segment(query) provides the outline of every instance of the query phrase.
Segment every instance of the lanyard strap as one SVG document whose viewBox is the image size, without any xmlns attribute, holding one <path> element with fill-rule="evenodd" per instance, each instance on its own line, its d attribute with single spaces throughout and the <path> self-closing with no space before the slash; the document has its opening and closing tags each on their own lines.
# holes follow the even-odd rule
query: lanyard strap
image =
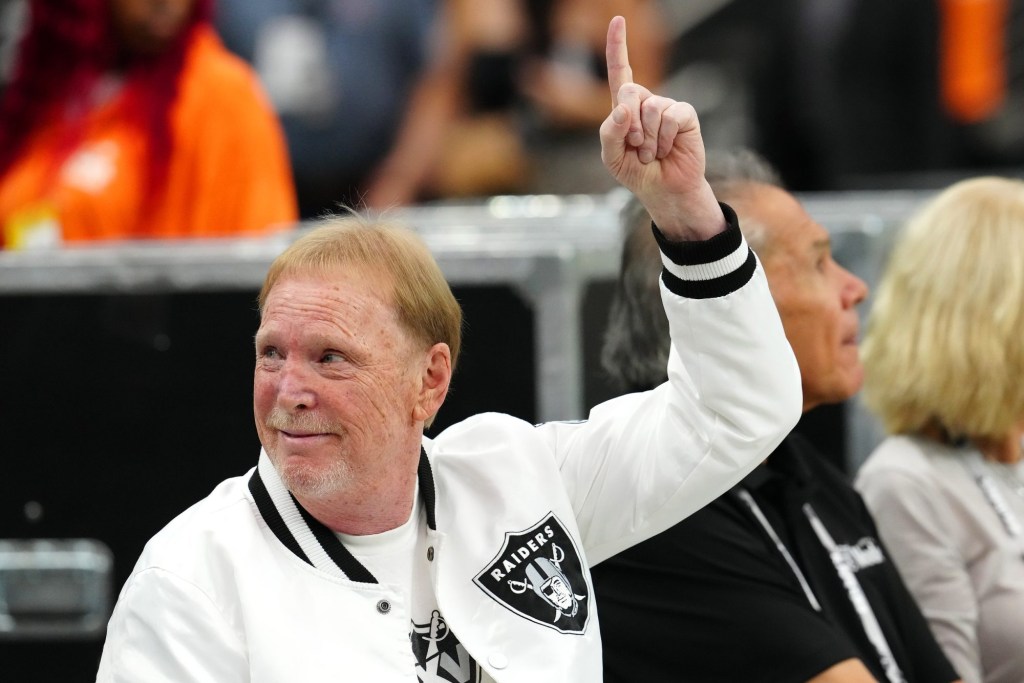
<svg viewBox="0 0 1024 683">
<path fill-rule="evenodd" d="M 1011 537 L 1018 538 L 1024 534 L 1020 521 L 1012 511 L 994 479 L 986 469 L 979 454 L 975 454 L 965 459 L 967 466 L 979 488 L 989 504 L 1000 519 L 1004 527 Z"/>
<path fill-rule="evenodd" d="M 816 612 L 822 612 L 821 606 L 804 575 L 783 542 L 775 531 L 750 493 L 746 489 L 737 488 L 734 493 L 741 501 L 745 503 L 754 517 L 761 525 L 795 576 L 809 602 Z"/>
<path fill-rule="evenodd" d="M 894 657 L 880 625 L 857 578 L 848 553 L 844 552 L 835 542 L 810 504 L 806 502 L 803 506 L 803 511 L 820 542 L 827 551 L 837 573 L 847 591 L 849 599 L 860 619 L 867 637 L 875 648 L 888 680 L 892 683 L 905 683 L 905 679 Z"/>
</svg>

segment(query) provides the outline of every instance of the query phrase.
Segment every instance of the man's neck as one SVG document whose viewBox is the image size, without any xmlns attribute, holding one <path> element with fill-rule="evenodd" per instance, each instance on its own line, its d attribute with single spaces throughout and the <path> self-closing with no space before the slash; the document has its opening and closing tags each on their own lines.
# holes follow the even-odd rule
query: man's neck
<svg viewBox="0 0 1024 683">
<path fill-rule="evenodd" d="M 409 519 L 415 497 L 416 478 L 414 471 L 412 476 L 391 486 L 375 485 L 359 492 L 321 498 L 309 498 L 296 495 L 298 501 L 306 511 L 332 531 L 350 535 L 368 535 L 382 533 L 399 527 Z"/>
<path fill-rule="evenodd" d="M 363 474 L 340 490 L 320 496 L 305 496 L 292 492 L 306 511 L 332 531 L 350 535 L 367 535 L 385 532 L 399 527 L 409 519 L 415 498 L 421 449 L 418 435 L 414 441 L 395 446 L 399 452 L 408 454 L 391 462 L 371 475 Z"/>
</svg>

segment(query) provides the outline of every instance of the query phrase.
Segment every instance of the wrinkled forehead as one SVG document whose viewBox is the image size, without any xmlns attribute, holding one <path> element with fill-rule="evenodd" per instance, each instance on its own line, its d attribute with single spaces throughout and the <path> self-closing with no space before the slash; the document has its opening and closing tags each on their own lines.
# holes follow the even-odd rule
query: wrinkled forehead
<svg viewBox="0 0 1024 683">
<path fill-rule="evenodd" d="M 310 309 L 322 306 L 324 311 L 335 310 L 339 313 L 349 313 L 356 309 L 380 311 L 384 315 L 399 318 L 394 302 L 393 285 L 388 276 L 362 266 L 347 266 L 335 265 L 328 268 L 318 267 L 295 267 L 282 272 L 268 291 L 261 312 L 261 323 L 283 305 L 288 306 L 297 304 Z"/>
<path fill-rule="evenodd" d="M 350 287 L 357 285 L 375 293 L 379 297 L 389 302 L 394 300 L 395 283 L 387 271 L 353 260 L 348 260 L 334 263 L 292 263 L 281 271 L 268 293 L 268 299 L 279 286 L 288 282 L 302 281 L 312 285 L 322 286 L 325 290 L 336 290 L 341 287 Z"/>
</svg>

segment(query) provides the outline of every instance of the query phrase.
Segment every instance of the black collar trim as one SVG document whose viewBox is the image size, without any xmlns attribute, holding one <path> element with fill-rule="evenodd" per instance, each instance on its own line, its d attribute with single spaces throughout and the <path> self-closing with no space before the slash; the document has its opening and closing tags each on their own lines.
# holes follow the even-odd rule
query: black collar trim
<svg viewBox="0 0 1024 683">
<path fill-rule="evenodd" d="M 331 530 L 317 520 L 289 494 L 303 521 L 329 558 L 348 579 L 362 583 L 377 584 L 377 580 L 351 553 Z M 289 551 L 311 566 L 315 566 L 304 551 L 271 497 L 257 467 L 250 478 L 248 485 L 261 516 L 274 534 Z M 436 530 L 435 517 L 435 492 L 431 466 L 421 445 L 418 475 L 420 494 L 423 500 L 428 525 L 431 530 Z"/>
<path fill-rule="evenodd" d="M 270 529 L 286 548 L 309 565 L 313 564 L 306 555 L 297 541 L 290 531 L 282 516 L 275 506 L 257 468 L 249 480 L 248 487 L 260 513 Z"/>
</svg>

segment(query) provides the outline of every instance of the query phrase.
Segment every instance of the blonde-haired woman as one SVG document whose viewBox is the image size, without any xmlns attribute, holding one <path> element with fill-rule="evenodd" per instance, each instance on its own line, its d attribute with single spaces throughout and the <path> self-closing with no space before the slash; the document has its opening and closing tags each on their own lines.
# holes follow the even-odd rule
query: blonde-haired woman
<svg viewBox="0 0 1024 683">
<path fill-rule="evenodd" d="M 945 652 L 966 683 L 1021 683 L 1024 679 L 1024 467 L 1021 463 L 1024 428 L 1024 181 L 985 176 L 960 182 L 942 192 L 908 223 L 893 252 L 871 312 L 863 350 L 865 369 L 865 402 L 883 421 L 889 435 L 859 471 L 857 482 L 891 554 Z"/>
</svg>

